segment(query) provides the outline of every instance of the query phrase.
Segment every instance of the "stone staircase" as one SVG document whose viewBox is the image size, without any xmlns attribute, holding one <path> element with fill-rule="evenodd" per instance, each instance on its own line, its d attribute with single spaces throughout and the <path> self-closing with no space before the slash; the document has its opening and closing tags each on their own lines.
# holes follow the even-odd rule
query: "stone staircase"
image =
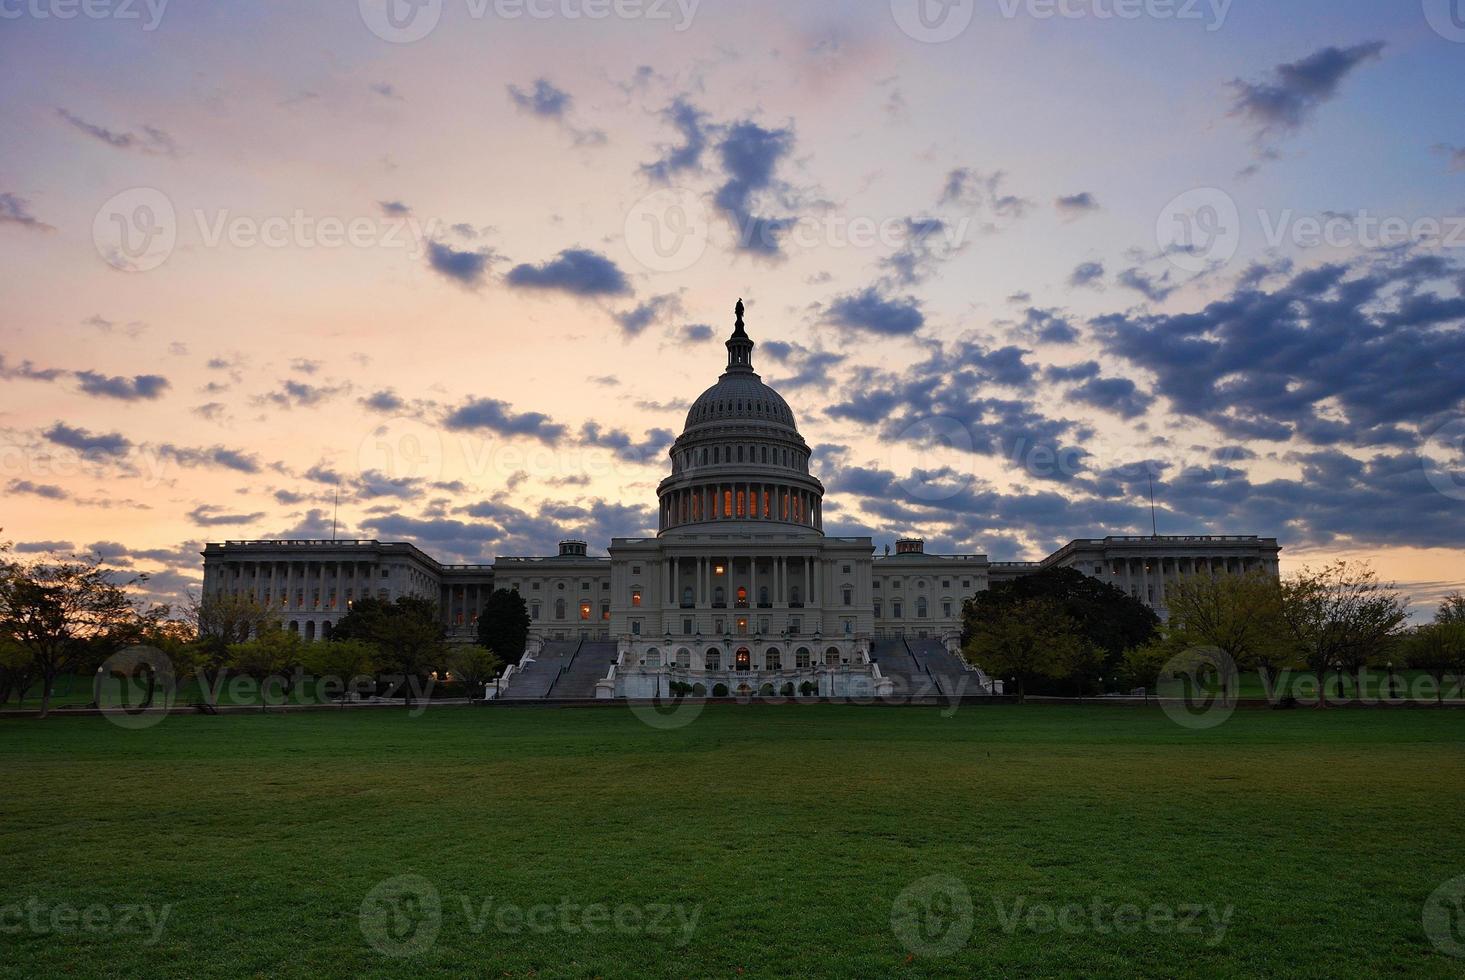
<svg viewBox="0 0 1465 980">
<path fill-rule="evenodd" d="M 983 686 L 987 678 L 980 672 L 970 668 L 960 657 L 949 652 L 941 640 L 929 639 L 906 639 L 904 643 L 912 659 L 927 676 L 935 682 L 937 693 L 945 698 L 957 695 L 977 695 L 987 693 Z"/>
<path fill-rule="evenodd" d="M 500 695 L 500 699 L 509 700 L 543 699 L 547 697 L 561 674 L 570 664 L 584 640 L 570 641 L 546 641 L 534 660 L 521 665 L 509 682 L 508 686 Z"/>
<path fill-rule="evenodd" d="M 586 641 L 581 642 L 577 651 L 559 675 L 548 696 L 555 698 L 581 698 L 592 699 L 596 697 L 596 682 L 606 677 L 617 656 L 617 644 L 612 641 Z"/>
</svg>

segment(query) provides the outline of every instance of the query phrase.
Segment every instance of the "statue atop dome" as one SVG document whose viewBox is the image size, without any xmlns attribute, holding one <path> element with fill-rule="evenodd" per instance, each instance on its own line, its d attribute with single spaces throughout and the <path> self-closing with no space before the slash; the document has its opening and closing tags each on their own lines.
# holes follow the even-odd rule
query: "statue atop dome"
<svg viewBox="0 0 1465 980">
<path fill-rule="evenodd" d="M 740 298 L 735 305 L 735 324 L 733 333 L 726 343 L 728 351 L 728 372 L 753 374 L 751 355 L 754 344 L 746 332 L 743 318 L 745 309 Z"/>
</svg>

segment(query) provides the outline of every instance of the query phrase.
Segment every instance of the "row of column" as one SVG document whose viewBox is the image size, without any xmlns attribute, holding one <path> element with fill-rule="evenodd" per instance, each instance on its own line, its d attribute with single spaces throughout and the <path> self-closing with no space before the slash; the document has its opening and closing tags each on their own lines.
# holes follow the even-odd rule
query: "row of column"
<svg viewBox="0 0 1465 980">
<path fill-rule="evenodd" d="M 441 603 L 448 626 L 470 626 L 475 623 L 493 586 L 480 583 L 466 583 L 458 585 L 447 584 L 443 586 L 446 599 Z"/>
<path fill-rule="evenodd" d="M 817 559 L 802 556 L 796 580 L 790 583 L 789 557 L 780 555 L 771 558 L 770 603 L 775 607 L 786 606 L 788 602 L 798 601 L 810 607 L 818 605 L 819 576 L 816 572 Z M 693 601 L 697 608 L 711 608 L 717 576 L 715 569 L 720 562 L 724 568 L 725 602 L 730 609 L 736 606 L 736 597 L 733 572 L 735 556 L 729 555 L 724 558 L 698 557 L 691 559 L 695 564 Z M 665 608 L 672 609 L 681 606 L 681 577 L 678 573 L 682 558 L 668 557 L 662 561 L 662 590 Z M 758 556 L 742 556 L 749 563 L 748 582 L 748 607 L 756 609 L 759 595 Z M 793 589 L 798 589 L 798 598 L 793 598 Z"/>
<path fill-rule="evenodd" d="M 661 529 L 685 524 L 713 520 L 741 519 L 772 520 L 822 527 L 822 502 L 818 495 L 806 490 L 791 488 L 784 485 L 755 482 L 710 484 L 668 492 L 662 499 Z"/>
<path fill-rule="evenodd" d="M 360 562 L 280 562 L 276 561 L 236 562 L 220 567 L 226 576 L 223 586 L 226 591 L 239 591 L 238 580 L 246 577 L 242 573 L 250 568 L 255 572 L 242 589 L 264 605 L 291 610 L 344 610 L 346 601 L 358 597 L 355 590 L 359 584 L 361 597 L 369 594 L 379 566 Z M 227 577 L 237 571 L 234 582 Z M 282 566 L 284 570 L 283 577 L 277 573 Z"/>
<path fill-rule="evenodd" d="M 1160 557 L 1156 558 L 1128 558 L 1114 560 L 1123 563 L 1122 586 L 1124 591 L 1155 607 L 1163 607 L 1165 603 L 1165 576 L 1176 577 L 1194 575 L 1242 574 L 1261 568 L 1261 560 L 1253 557 L 1194 557 L 1188 558 Z M 1150 597 L 1150 565 L 1159 563 L 1155 576 L 1156 592 Z M 1138 592 L 1132 587 L 1138 584 Z"/>
</svg>

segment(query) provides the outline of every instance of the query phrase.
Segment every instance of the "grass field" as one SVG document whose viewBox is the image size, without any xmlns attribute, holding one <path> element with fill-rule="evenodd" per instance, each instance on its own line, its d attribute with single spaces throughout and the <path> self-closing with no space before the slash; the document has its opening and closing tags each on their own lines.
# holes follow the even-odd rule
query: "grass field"
<svg viewBox="0 0 1465 980">
<path fill-rule="evenodd" d="M 426 971 L 498 976 L 972 975 L 1331 976 L 1374 974 L 1461 977 L 1465 963 L 1434 948 L 1420 920 L 1427 898 L 1465 867 L 1465 710 L 1246 711 L 1212 731 L 1187 731 L 1147 708 L 965 707 L 946 719 L 937 709 L 716 705 L 682 729 L 655 730 L 626 709 L 438 708 L 414 719 L 396 711 L 173 717 L 146 731 L 125 731 L 100 718 L 0 721 L 0 973 L 7 975 L 404 975 Z"/>
</svg>

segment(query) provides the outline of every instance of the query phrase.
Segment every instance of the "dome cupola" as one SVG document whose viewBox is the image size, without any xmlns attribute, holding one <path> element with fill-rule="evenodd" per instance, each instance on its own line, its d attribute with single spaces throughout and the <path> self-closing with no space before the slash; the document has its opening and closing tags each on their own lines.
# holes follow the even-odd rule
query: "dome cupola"
<svg viewBox="0 0 1465 980">
<path fill-rule="evenodd" d="M 715 522 L 740 521 L 759 527 L 803 528 L 820 533 L 823 485 L 808 472 L 809 451 L 786 401 L 754 372 L 752 358 L 754 343 L 745 328 L 743 302 L 736 303 L 734 330 L 725 343 L 728 363 L 723 374 L 691 404 L 683 431 L 670 450 L 672 473 L 657 489 L 661 502 L 660 531 Z"/>
</svg>

